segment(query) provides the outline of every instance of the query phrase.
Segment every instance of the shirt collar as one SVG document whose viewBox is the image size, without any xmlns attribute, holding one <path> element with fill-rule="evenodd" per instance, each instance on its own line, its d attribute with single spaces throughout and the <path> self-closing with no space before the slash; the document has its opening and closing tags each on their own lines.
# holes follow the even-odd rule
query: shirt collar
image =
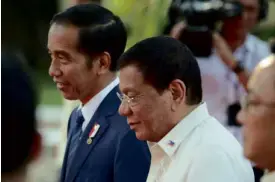
<svg viewBox="0 0 275 182">
<path fill-rule="evenodd" d="M 188 136 L 193 130 L 195 128 L 200 124 L 207 118 L 210 116 L 208 112 L 206 103 L 202 103 L 189 114 L 180 121 L 172 130 L 157 143 L 148 143 L 151 148 L 155 148 L 155 145 L 159 145 L 164 152 L 171 158 L 179 146 Z"/>
<path fill-rule="evenodd" d="M 243 44 L 236 49 L 234 53 L 238 52 L 239 50 L 243 50 L 243 49 L 247 52 L 252 52 L 254 51 L 255 37 L 252 35 L 251 34 L 247 34 L 247 35 Z M 216 56 L 217 53 L 215 52 L 217 52 L 215 48 L 212 49 L 212 55 L 211 53 L 210 57 L 212 56 Z M 209 59 L 207 58 L 199 58 L 202 59 Z"/>
<path fill-rule="evenodd" d="M 255 51 L 252 49 L 254 49 L 255 39 L 254 41 L 255 37 L 253 35 L 249 34 L 246 36 L 246 39 L 244 43 L 244 45 L 247 51 L 251 52 Z"/>
<path fill-rule="evenodd" d="M 250 34 L 247 34 L 247 35 L 243 44 L 238 48 L 237 48 L 236 52 L 238 49 L 243 49 L 247 52 L 253 52 L 255 40 L 254 42 L 253 38 L 254 40 L 254 36 Z"/>
<path fill-rule="evenodd" d="M 275 171 L 271 172 L 270 172 L 264 175 L 261 180 L 263 182 L 274 182 L 275 180 Z"/>
<path fill-rule="evenodd" d="M 117 78 L 113 81 L 106 87 L 97 94 L 92 98 L 83 106 L 80 105 L 81 110 L 85 121 L 90 121 L 92 117 L 103 100 L 109 93 L 113 88 L 119 84 L 119 79 Z"/>
</svg>

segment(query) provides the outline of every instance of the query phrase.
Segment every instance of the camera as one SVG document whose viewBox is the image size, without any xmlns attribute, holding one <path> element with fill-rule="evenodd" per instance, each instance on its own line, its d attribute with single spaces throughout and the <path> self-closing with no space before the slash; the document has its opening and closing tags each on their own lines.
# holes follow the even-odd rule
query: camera
<svg viewBox="0 0 275 182">
<path fill-rule="evenodd" d="M 176 22 L 180 20 L 184 20 L 186 27 L 181 33 L 179 40 L 189 47 L 189 48 L 193 53 L 196 57 L 206 57 L 210 56 L 212 49 L 212 31 L 219 31 L 218 26 L 223 20 L 239 16 L 242 14 L 243 8 L 242 4 L 236 0 L 174 0 L 171 5 L 169 11 L 170 22 Z"/>
</svg>

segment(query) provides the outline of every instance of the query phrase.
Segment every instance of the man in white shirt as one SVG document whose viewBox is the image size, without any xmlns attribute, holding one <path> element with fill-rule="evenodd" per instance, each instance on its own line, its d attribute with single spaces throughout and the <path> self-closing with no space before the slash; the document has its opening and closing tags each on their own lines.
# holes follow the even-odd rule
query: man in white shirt
<svg viewBox="0 0 275 182">
<path fill-rule="evenodd" d="M 239 0 L 243 7 L 243 11 L 241 16 L 231 18 L 224 20 L 224 21 L 219 34 L 215 33 L 213 37 L 214 48 L 212 54 L 208 57 L 203 58 L 201 57 L 197 59 L 201 71 L 203 94 L 203 99 L 207 104 L 210 114 L 214 116 L 219 121 L 234 135 L 241 144 L 243 143 L 242 128 L 236 121 L 236 116 L 240 108 L 240 100 L 246 93 L 247 82 L 250 74 L 261 59 L 265 58 L 270 54 L 270 50 L 268 44 L 248 32 L 252 31 L 251 30 L 257 23 L 265 18 L 267 14 L 268 1 L 264 0 Z M 180 33 L 185 26 L 184 23 L 180 22 L 171 30 L 171 35 L 176 38 L 180 38 Z M 263 172 L 256 168 L 255 169 L 255 174 L 256 182 L 258 181 Z"/>
<path fill-rule="evenodd" d="M 119 64 L 120 72 L 120 89 L 123 95 L 119 95 L 122 101 L 119 110 L 120 114 L 127 117 L 131 129 L 135 131 L 137 138 L 141 140 L 147 140 L 149 144 L 152 157 L 150 171 L 147 180 L 149 182 L 159 181 L 166 182 L 253 182 L 254 178 L 252 168 L 249 162 L 245 160 L 242 154 L 242 148 L 233 135 L 228 132 L 219 122 L 208 113 L 206 103 L 202 103 L 202 93 L 200 69 L 196 60 L 188 48 L 178 41 L 170 37 L 154 37 L 141 41 L 128 50 L 121 56 Z"/>
<path fill-rule="evenodd" d="M 246 85 L 250 74 L 261 59 L 267 57 L 270 53 L 268 44 L 248 32 L 255 26 L 255 24 L 260 20 L 264 18 L 264 13 L 266 9 L 263 1 L 257 0 L 239 0 L 244 7 L 242 16 L 231 18 L 224 21 L 220 35 L 216 33 L 213 38 L 214 46 L 213 52 L 209 57 L 201 58 L 203 57 L 197 58 L 201 70 L 203 93 L 203 99 L 208 105 L 209 112 L 225 126 L 230 125 L 230 129 L 239 141 L 242 142 L 239 129 L 235 127 L 236 122 L 234 117 L 228 117 L 229 106 L 238 103 L 240 99 L 245 93 Z M 179 38 L 181 30 L 185 27 L 184 23 L 180 22 L 172 28 L 171 35 L 176 38 Z"/>
<path fill-rule="evenodd" d="M 262 182 L 275 182 L 275 114 L 275 55 L 273 54 L 259 63 L 252 75 L 249 81 L 248 86 L 248 94 L 243 100 L 242 109 L 238 116 L 238 120 L 244 127 L 243 131 L 244 135 L 244 153 L 247 158 L 254 162 L 260 167 L 264 169 L 268 169 L 268 174 L 262 178 Z"/>
</svg>

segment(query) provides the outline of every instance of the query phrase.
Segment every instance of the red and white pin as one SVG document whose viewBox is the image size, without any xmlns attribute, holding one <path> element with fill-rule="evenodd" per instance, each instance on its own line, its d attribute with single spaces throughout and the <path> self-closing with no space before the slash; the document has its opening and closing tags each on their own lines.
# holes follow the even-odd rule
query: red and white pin
<svg viewBox="0 0 275 182">
<path fill-rule="evenodd" d="M 89 133 L 87 141 L 87 143 L 89 146 L 92 142 L 93 137 L 94 138 L 100 127 L 101 126 L 97 123 L 95 123 L 93 127 Z"/>
</svg>

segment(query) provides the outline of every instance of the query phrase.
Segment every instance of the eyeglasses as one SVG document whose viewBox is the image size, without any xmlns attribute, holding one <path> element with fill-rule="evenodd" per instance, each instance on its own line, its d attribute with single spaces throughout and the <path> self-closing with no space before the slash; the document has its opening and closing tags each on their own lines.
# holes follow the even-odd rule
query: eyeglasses
<svg viewBox="0 0 275 182">
<path fill-rule="evenodd" d="M 121 101 L 123 103 L 125 100 L 127 102 L 130 107 L 132 107 L 136 105 L 138 103 L 137 98 L 138 97 L 130 97 L 124 94 L 121 94 L 117 92 L 118 93 L 116 93 L 118 97 Z"/>
<path fill-rule="evenodd" d="M 247 95 L 243 97 L 241 101 L 241 107 L 246 110 L 251 106 L 255 106 L 259 105 L 257 106 L 261 105 L 271 108 L 275 108 L 275 102 L 273 101 L 274 102 L 270 101 L 272 102 L 256 101 L 250 101 L 249 99 L 249 95 Z"/>
</svg>

